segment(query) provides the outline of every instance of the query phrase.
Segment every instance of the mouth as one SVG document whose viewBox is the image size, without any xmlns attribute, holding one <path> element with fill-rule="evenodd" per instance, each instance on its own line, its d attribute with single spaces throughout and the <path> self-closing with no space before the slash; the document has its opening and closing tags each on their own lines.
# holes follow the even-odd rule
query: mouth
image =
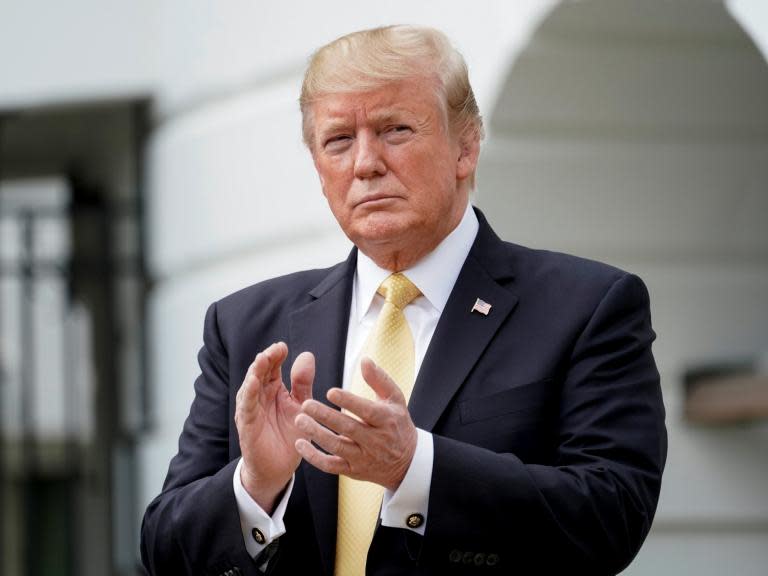
<svg viewBox="0 0 768 576">
<path fill-rule="evenodd" d="M 375 193 L 366 195 L 355 204 L 355 207 L 361 206 L 374 207 L 379 204 L 384 204 L 391 201 L 402 199 L 402 197 L 396 195 L 384 193 Z"/>
</svg>

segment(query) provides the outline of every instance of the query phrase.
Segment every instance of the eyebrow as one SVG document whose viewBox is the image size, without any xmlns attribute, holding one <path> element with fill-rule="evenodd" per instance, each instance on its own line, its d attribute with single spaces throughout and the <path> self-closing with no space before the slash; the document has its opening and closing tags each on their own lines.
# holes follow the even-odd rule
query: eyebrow
<svg viewBox="0 0 768 576">
<path fill-rule="evenodd" d="M 369 117 L 372 121 L 380 123 L 387 123 L 399 121 L 402 121 L 404 116 L 414 116 L 416 115 L 407 108 L 395 105 L 386 109 L 371 112 Z"/>
<path fill-rule="evenodd" d="M 408 113 L 407 109 L 400 108 L 393 110 L 374 111 L 368 115 L 369 121 L 378 124 L 384 124 L 402 121 L 403 113 Z M 325 134 L 331 132 L 348 129 L 354 122 L 350 123 L 347 118 L 331 118 L 319 126 L 319 130 L 321 134 Z"/>
<path fill-rule="evenodd" d="M 320 133 L 334 132 L 340 130 L 346 129 L 350 126 L 350 122 L 346 120 L 342 119 L 331 119 L 319 125 L 318 128 Z"/>
</svg>

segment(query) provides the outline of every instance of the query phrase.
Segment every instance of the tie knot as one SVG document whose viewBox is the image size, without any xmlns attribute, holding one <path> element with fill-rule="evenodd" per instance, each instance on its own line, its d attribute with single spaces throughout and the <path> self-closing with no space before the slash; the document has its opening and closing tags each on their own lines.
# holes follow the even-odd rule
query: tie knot
<svg viewBox="0 0 768 576">
<path fill-rule="evenodd" d="M 394 273 L 385 279 L 380 286 L 377 291 L 385 300 L 401 310 L 422 293 L 406 276 L 400 273 Z"/>
</svg>

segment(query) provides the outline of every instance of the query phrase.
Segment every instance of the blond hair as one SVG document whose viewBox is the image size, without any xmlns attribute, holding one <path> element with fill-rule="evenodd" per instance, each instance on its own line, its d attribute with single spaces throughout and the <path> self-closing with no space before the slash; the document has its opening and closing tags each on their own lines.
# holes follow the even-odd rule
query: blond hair
<svg viewBox="0 0 768 576">
<path fill-rule="evenodd" d="M 482 120 L 469 80 L 467 66 L 462 56 L 451 44 L 445 34 L 433 28 L 401 25 L 358 31 L 341 37 L 318 49 L 311 57 L 305 74 L 300 99 L 304 142 L 312 150 L 312 103 L 315 99 L 331 93 L 365 91 L 379 88 L 387 83 L 410 78 L 433 76 L 446 113 L 449 127 L 458 135 L 472 129 L 479 140 L 484 136 Z"/>
</svg>

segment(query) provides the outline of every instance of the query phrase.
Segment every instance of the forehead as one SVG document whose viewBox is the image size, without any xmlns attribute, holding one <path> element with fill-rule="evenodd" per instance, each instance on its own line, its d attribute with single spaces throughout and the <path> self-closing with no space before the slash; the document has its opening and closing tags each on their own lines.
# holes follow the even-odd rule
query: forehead
<svg viewBox="0 0 768 576">
<path fill-rule="evenodd" d="M 366 120 L 375 121 L 391 117 L 412 116 L 423 118 L 440 115 L 443 108 L 434 82 L 427 78 L 418 78 L 389 82 L 375 89 L 356 92 L 352 91 L 326 94 L 318 98 L 312 105 L 315 127 L 322 128 L 341 122 Z"/>
</svg>

